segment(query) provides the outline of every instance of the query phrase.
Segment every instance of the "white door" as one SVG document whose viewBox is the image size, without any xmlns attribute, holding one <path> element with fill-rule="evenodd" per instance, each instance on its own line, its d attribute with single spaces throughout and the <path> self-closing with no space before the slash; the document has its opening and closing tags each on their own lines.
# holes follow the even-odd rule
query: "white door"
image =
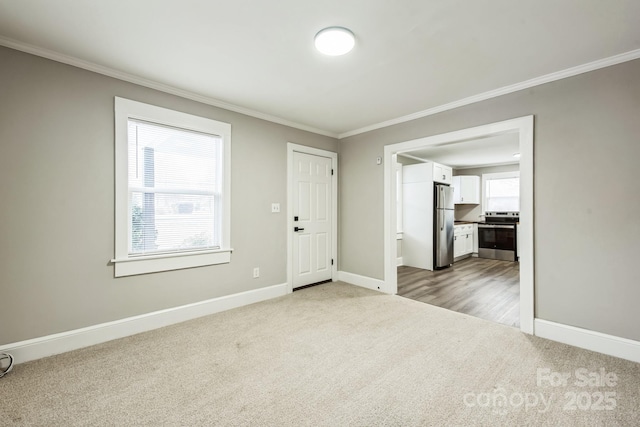
<svg viewBox="0 0 640 427">
<path fill-rule="evenodd" d="M 293 288 L 331 279 L 332 275 L 331 243 L 332 233 L 332 162 L 331 158 L 301 153 L 293 152 L 293 214 L 294 218 L 293 247 Z"/>
</svg>

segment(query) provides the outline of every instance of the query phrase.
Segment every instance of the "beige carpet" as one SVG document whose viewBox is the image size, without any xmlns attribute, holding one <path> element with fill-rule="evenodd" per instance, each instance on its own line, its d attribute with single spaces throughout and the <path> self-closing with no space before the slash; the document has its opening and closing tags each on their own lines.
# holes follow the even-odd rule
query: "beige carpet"
<svg viewBox="0 0 640 427">
<path fill-rule="evenodd" d="M 640 364 L 638 364 L 525 335 L 514 329 L 395 296 L 384 295 L 341 283 L 332 283 L 302 290 L 287 296 L 57 356 L 16 366 L 13 372 L 0 380 L 0 425 L 151 425 L 275 425 L 373 426 L 452 425 L 640 425 Z M 608 374 L 608 384 L 597 386 L 575 384 L 583 376 L 597 376 L 603 368 Z M 570 375 L 565 385 L 551 385 L 545 378 L 558 379 L 563 374 Z M 546 376 L 538 387 L 538 371 Z M 613 386 L 611 374 L 618 376 Z"/>
</svg>

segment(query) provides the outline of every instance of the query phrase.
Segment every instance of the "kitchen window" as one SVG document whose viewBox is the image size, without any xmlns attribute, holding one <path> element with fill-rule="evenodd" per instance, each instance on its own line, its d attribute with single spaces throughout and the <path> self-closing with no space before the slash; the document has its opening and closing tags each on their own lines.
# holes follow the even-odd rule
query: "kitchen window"
<svg viewBox="0 0 640 427">
<path fill-rule="evenodd" d="M 484 212 L 490 211 L 507 212 L 518 212 L 520 209 L 520 193 L 519 170 L 513 172 L 509 172 L 485 174 L 482 175 L 483 185 L 483 208 Z"/>
<path fill-rule="evenodd" d="M 115 102 L 116 134 L 116 251 L 114 260 L 116 277 L 225 263 L 230 261 L 230 124 L 116 97 Z"/>
</svg>

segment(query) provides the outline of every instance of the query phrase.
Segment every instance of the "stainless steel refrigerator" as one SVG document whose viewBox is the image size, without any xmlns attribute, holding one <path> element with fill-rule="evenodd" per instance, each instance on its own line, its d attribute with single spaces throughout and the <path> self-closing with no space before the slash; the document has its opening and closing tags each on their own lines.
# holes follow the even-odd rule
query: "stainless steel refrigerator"
<svg viewBox="0 0 640 427">
<path fill-rule="evenodd" d="M 454 217 L 453 188 L 447 185 L 439 184 L 435 184 L 434 189 L 434 269 L 443 268 L 447 267 L 453 264 Z"/>
</svg>

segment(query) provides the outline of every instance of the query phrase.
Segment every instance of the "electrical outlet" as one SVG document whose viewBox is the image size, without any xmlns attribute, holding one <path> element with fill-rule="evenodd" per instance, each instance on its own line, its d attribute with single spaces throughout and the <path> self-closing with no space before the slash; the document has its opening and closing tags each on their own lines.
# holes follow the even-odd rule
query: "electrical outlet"
<svg viewBox="0 0 640 427">
<path fill-rule="evenodd" d="M 253 278 L 259 278 L 260 274 L 260 270 L 259 267 L 255 267 L 253 270 Z"/>
<path fill-rule="evenodd" d="M 272 203 L 271 208 L 271 212 L 274 213 L 279 213 L 280 211 L 280 204 L 278 203 Z"/>
</svg>

